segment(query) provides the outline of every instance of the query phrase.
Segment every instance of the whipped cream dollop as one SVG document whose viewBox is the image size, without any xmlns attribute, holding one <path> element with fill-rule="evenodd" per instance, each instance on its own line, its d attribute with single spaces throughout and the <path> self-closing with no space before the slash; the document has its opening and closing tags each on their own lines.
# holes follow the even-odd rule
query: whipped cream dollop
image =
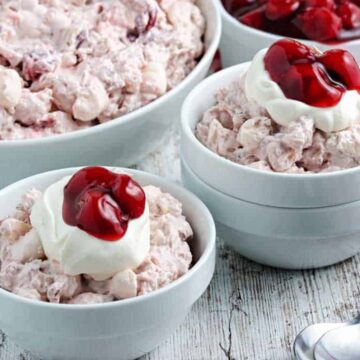
<svg viewBox="0 0 360 360">
<path fill-rule="evenodd" d="M 147 202 L 143 214 L 138 218 L 129 221 L 125 235 L 117 241 L 104 241 L 95 237 L 75 226 L 68 225 L 64 222 L 62 213 L 64 200 L 64 189 L 71 177 L 66 177 L 47 188 L 39 199 L 34 203 L 30 218 L 33 226 L 39 234 L 47 258 L 58 261 L 64 270 L 65 274 L 71 275 L 88 274 L 96 280 L 107 280 L 119 272 L 136 268 L 145 260 L 150 248 L 150 221 L 149 208 Z"/>
<path fill-rule="evenodd" d="M 270 75 L 265 68 L 264 59 L 268 49 L 263 49 L 256 54 L 247 72 L 245 83 L 245 93 L 247 98 L 254 101 L 260 106 L 266 109 L 274 121 L 280 125 L 285 127 L 302 116 L 306 116 L 311 117 L 314 121 L 315 127 L 327 133 L 343 130 L 347 128 L 360 119 L 360 94 L 355 90 L 350 90 L 346 91 L 337 105 L 330 107 L 315 107 L 299 101 L 287 98 L 278 84 L 271 79 Z"/>
</svg>

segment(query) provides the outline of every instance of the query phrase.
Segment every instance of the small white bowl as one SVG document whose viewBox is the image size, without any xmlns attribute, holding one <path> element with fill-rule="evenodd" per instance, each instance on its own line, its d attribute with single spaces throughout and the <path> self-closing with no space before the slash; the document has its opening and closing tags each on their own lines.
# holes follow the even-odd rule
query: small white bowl
<svg viewBox="0 0 360 360">
<path fill-rule="evenodd" d="M 198 141 L 194 134 L 194 130 L 205 111 L 215 104 L 215 92 L 226 86 L 237 79 L 247 70 L 249 63 L 245 63 L 221 71 L 206 79 L 193 89 L 183 104 L 181 130 L 182 134 L 181 141 L 181 150 L 183 158 L 193 171 L 203 180 L 212 187 L 230 196 L 246 201 L 269 206 L 296 208 L 324 207 L 338 205 L 360 200 L 360 167 L 331 173 L 311 174 L 292 174 L 274 173 L 262 171 L 237 164 L 218 155 L 210 150 Z"/>
<path fill-rule="evenodd" d="M 220 46 L 221 50 L 223 66 L 228 67 L 243 62 L 251 60 L 256 53 L 260 50 L 268 47 L 273 43 L 282 37 L 252 28 L 241 23 L 230 14 L 224 7 L 221 0 L 217 0 L 218 5 L 223 22 L 223 29 L 221 42 Z M 299 40 L 309 45 L 314 46 L 323 51 L 333 48 L 338 48 L 340 47 L 351 52 L 358 61 L 360 61 L 360 40 L 348 41 L 332 45 L 322 43 L 313 41 L 305 41 L 302 39 Z"/>
<path fill-rule="evenodd" d="M 270 207 L 239 200 L 209 186 L 194 173 L 183 158 L 182 163 L 182 179 L 186 187 L 202 199 L 213 215 L 217 223 L 218 235 L 225 240 L 227 244 L 244 256 L 257 262 L 270 266 L 288 269 L 303 269 L 327 266 L 344 260 L 360 252 L 360 221 L 360 201 L 350 203 L 344 205 L 313 209 L 297 209 Z"/>
<path fill-rule="evenodd" d="M 12 141 L 0 140 L 0 188 L 20 179 L 40 172 L 72 166 L 92 165 L 105 163 L 113 165 L 129 166 L 137 162 L 156 147 L 163 139 L 171 125 L 177 122 L 182 102 L 190 90 L 207 75 L 220 41 L 221 31 L 221 19 L 215 0 L 196 0 L 206 18 L 207 22 L 207 27 L 205 39 L 206 52 L 195 68 L 179 85 L 157 100 L 133 112 L 103 124 L 79 131 L 39 139 L 19 140 Z"/>
<path fill-rule="evenodd" d="M 187 187 L 200 197 L 208 206 L 219 226 L 219 232 L 226 242 L 243 255 L 264 264 L 284 268 L 300 269 L 326 266 L 343 260 L 360 252 L 360 244 L 358 240 L 360 233 L 360 186 L 360 167 L 331 173 L 313 174 L 288 174 L 262 171 L 237 164 L 218 155 L 203 145 L 196 137 L 194 133 L 196 125 L 203 115 L 215 102 L 215 92 L 238 79 L 247 69 L 250 63 L 245 63 L 224 70 L 204 80 L 189 94 L 183 105 L 181 128 L 181 148 L 183 180 Z"/>
<path fill-rule="evenodd" d="M 134 298 L 110 303 L 91 305 L 82 305 L 52 304 L 25 299 L 0 288 L 0 328 L 12 339 L 23 348 L 43 359 L 52 360 L 127 360 L 137 358 L 152 350 L 170 335 L 185 318 L 194 303 L 202 294 L 210 283 L 215 268 L 215 226 L 211 215 L 203 203 L 186 190 L 159 177 L 142 172 L 125 169 L 130 173 L 143 185 L 152 184 L 170 193 L 182 202 L 185 215 L 194 229 L 195 235 L 192 247 L 195 263 L 188 273 L 169 285 L 152 293 Z M 34 187 L 43 190 L 52 183 L 67 175 L 73 174 L 77 169 L 71 168 L 44 173 L 20 181 L 0 191 L 0 219 L 9 215 L 20 200 L 22 194 Z"/>
</svg>

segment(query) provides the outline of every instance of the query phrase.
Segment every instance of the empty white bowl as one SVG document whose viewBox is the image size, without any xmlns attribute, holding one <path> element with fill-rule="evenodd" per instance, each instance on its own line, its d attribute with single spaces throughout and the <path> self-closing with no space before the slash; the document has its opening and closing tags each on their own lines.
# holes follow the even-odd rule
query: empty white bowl
<svg viewBox="0 0 360 360">
<path fill-rule="evenodd" d="M 153 184 L 170 193 L 182 202 L 184 213 L 194 230 L 195 236 L 191 245 L 195 263 L 188 273 L 169 285 L 152 293 L 134 298 L 115 302 L 93 305 L 79 305 L 53 304 L 25 299 L 0 288 L 0 328 L 19 345 L 40 358 L 48 360 L 126 360 L 138 358 L 153 349 L 169 336 L 184 319 L 194 303 L 206 289 L 213 275 L 215 263 L 215 226 L 211 215 L 201 201 L 184 189 L 156 176 L 141 172 L 125 169 L 142 185 Z M 43 173 L 18 182 L 0 191 L 0 219 L 9 215 L 20 200 L 22 194 L 35 187 L 41 191 L 64 176 L 73 174 L 77 169 L 72 168 Z"/>
<path fill-rule="evenodd" d="M 103 163 L 126 166 L 134 164 L 157 146 L 165 136 L 168 130 L 178 119 L 181 106 L 186 95 L 194 86 L 206 76 L 211 65 L 215 53 L 219 44 L 221 32 L 221 20 L 215 0 L 198 0 L 197 2 L 206 18 L 207 22 L 207 27 L 205 39 L 206 51 L 204 55 L 192 72 L 179 85 L 157 100 L 133 112 L 108 122 L 91 128 L 65 134 L 51 136 L 47 138 L 10 141 L 0 141 L 0 188 L 20 179 L 44 171 L 67 167 L 99 164 Z"/>
<path fill-rule="evenodd" d="M 344 260 L 360 252 L 360 221 L 360 201 L 338 206 L 305 209 L 272 207 L 239 200 L 211 187 L 199 178 L 183 160 L 182 163 L 182 177 L 184 185 L 205 202 L 217 222 L 218 235 L 230 246 L 244 256 L 259 263 L 275 267 L 289 269 L 304 269 L 321 267 L 331 265 Z"/>
<path fill-rule="evenodd" d="M 313 174 L 292 174 L 268 172 L 240 165 L 218 155 L 203 145 L 196 137 L 194 133 L 196 125 L 203 115 L 215 102 L 215 92 L 238 79 L 247 69 L 250 63 L 245 63 L 224 70 L 211 76 L 195 87 L 185 100 L 182 111 L 181 134 L 181 154 L 183 162 L 183 179 L 186 186 L 203 200 L 212 213 L 219 226 L 219 233 L 228 244 L 245 256 L 264 264 L 285 268 L 299 269 L 325 266 L 338 262 L 356 254 L 360 249 L 358 238 L 360 234 L 360 167 L 331 173 Z"/>
<path fill-rule="evenodd" d="M 221 1 L 222 0 L 217 0 L 223 23 L 223 29 L 220 47 L 222 56 L 223 66 L 228 67 L 243 62 L 251 60 L 256 53 L 260 50 L 268 47 L 273 43 L 282 37 L 252 28 L 241 23 L 226 11 Z M 339 44 L 331 45 L 313 41 L 305 41 L 301 39 L 300 41 L 312 46 L 315 46 L 323 51 L 327 50 L 331 48 L 336 48 L 340 47 L 350 51 L 359 62 L 360 58 L 360 40 L 347 41 Z"/>
</svg>

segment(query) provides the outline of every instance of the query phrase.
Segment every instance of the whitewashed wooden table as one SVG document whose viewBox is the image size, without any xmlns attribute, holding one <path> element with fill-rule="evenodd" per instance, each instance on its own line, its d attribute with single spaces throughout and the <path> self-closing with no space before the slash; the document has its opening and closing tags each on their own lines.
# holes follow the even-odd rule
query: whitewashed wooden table
<svg viewBox="0 0 360 360">
<path fill-rule="evenodd" d="M 324 321 L 341 321 L 355 316 L 360 308 L 360 260 L 359 255 L 339 265 L 319 270 L 294 272 L 271 269 L 251 262 L 225 247 L 219 238 L 217 268 L 215 276 L 208 290 L 196 304 L 185 322 L 174 335 L 152 353 L 140 360 L 211 360 L 216 359 L 235 360 L 293 360 L 292 343 L 295 335 L 308 324 Z M 180 181 L 180 170 L 178 154 L 178 138 L 173 136 L 159 150 L 149 156 L 136 167 L 140 169 L 153 172 L 175 181 Z M 5 335 L 0 333 L 0 360 L 35 360 L 7 339 Z"/>
</svg>

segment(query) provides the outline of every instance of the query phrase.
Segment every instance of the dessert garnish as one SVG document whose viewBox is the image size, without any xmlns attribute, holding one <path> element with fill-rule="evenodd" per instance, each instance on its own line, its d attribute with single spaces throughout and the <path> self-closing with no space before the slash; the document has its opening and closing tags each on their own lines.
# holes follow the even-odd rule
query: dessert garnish
<svg viewBox="0 0 360 360">
<path fill-rule="evenodd" d="M 314 120 L 316 127 L 325 132 L 329 132 L 343 130 L 360 119 L 360 69 L 352 55 L 347 51 L 340 49 L 333 49 L 322 53 L 315 48 L 306 45 L 298 41 L 290 39 L 281 39 L 273 44 L 270 48 L 259 51 L 255 56 L 246 75 L 245 92 L 248 98 L 267 110 L 273 120 L 280 125 L 285 126 L 302 116 L 311 116 Z"/>
<path fill-rule="evenodd" d="M 79 170 L 73 176 L 64 178 L 49 186 L 35 203 L 30 216 L 32 225 L 38 233 L 47 258 L 59 262 L 65 273 L 70 275 L 87 274 L 98 280 L 106 279 L 118 272 L 137 268 L 144 260 L 149 252 L 150 244 L 150 222 L 149 207 L 147 203 L 145 193 L 141 186 L 126 173 L 116 173 L 101 167 L 87 167 Z"/>
<path fill-rule="evenodd" d="M 348 0 L 223 0 L 225 8 L 235 17 L 244 24 L 254 28 L 282 36 L 313 40 L 323 42 L 345 41 L 360 38 L 360 9 L 358 1 Z"/>
<path fill-rule="evenodd" d="M 323 107 L 330 107 L 338 104 L 345 92 L 349 90 L 355 90 L 360 91 L 360 70 L 358 65 L 352 55 L 347 51 L 340 49 L 329 50 L 323 53 L 314 48 L 309 47 L 297 41 L 287 39 L 283 39 L 272 45 L 267 52 L 264 58 L 265 68 L 270 75 L 271 79 L 279 85 L 286 97 L 303 102 L 312 106 Z"/>
<path fill-rule="evenodd" d="M 103 240 L 114 241 L 121 239 L 126 232 L 130 220 L 139 218 L 144 212 L 145 208 L 145 194 L 142 188 L 129 175 L 123 174 L 117 174 L 101 167 L 88 167 L 77 172 L 71 179 L 64 189 L 63 218 L 66 224 L 78 227 L 91 235 Z"/>
</svg>

